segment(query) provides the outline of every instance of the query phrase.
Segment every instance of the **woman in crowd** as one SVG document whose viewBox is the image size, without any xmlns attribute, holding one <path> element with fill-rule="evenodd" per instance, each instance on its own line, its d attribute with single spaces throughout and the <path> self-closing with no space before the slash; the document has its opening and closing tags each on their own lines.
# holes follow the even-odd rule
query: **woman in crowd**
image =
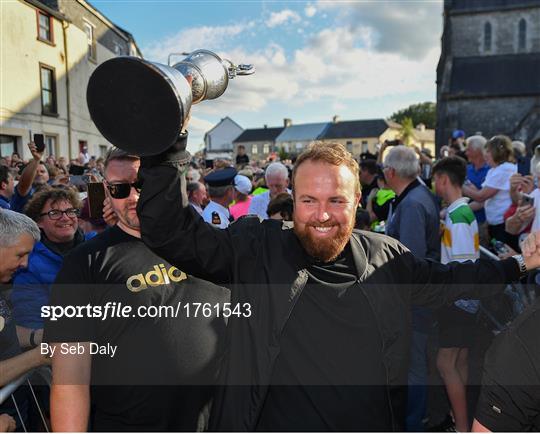
<svg viewBox="0 0 540 434">
<path fill-rule="evenodd" d="M 270 219 L 276 220 L 287 221 L 293 221 L 292 213 L 293 215 L 293 200 L 291 195 L 287 193 L 281 193 L 269 202 L 267 209 L 267 213 Z"/>
<path fill-rule="evenodd" d="M 74 248 L 86 240 L 93 237 L 95 233 L 84 234 L 78 224 L 78 217 L 80 213 L 81 205 L 77 192 L 72 188 L 60 186 L 44 188 L 32 196 L 25 208 L 25 214 L 36 222 L 41 232 L 41 240 L 36 243 L 28 259 L 28 267 L 17 272 L 14 278 L 11 299 L 13 306 L 13 311 L 20 343 L 22 347 L 31 347 L 39 344 L 42 336 L 43 322 L 41 315 L 41 307 L 49 303 L 49 288 L 61 267 L 65 256 Z"/>
<path fill-rule="evenodd" d="M 251 201 L 252 197 L 250 194 L 251 193 L 252 185 L 251 181 L 246 176 L 238 174 L 234 179 L 234 184 L 236 192 L 234 205 L 230 206 L 229 209 L 232 217 L 236 220 L 243 216 L 247 215 Z"/>
<path fill-rule="evenodd" d="M 504 215 L 512 203 L 510 195 L 510 177 L 517 172 L 517 167 L 514 163 L 514 154 L 511 141 L 508 137 L 498 134 L 485 143 L 485 153 L 486 161 L 490 168 L 481 189 L 477 189 L 474 185 L 469 184 L 463 186 L 463 193 L 475 201 L 484 202 L 484 206 L 488 227 L 489 237 L 504 242 L 517 249 L 517 238 L 507 233 L 505 229 L 504 220 Z"/>
</svg>

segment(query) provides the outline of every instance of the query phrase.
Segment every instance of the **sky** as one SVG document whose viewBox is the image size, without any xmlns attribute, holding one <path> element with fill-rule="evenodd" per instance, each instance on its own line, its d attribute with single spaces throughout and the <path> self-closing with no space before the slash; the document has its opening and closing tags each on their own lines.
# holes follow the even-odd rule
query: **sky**
<svg viewBox="0 0 540 434">
<path fill-rule="evenodd" d="M 115 23 L 132 33 L 145 59 L 166 64 L 170 53 L 189 52 L 196 49 L 208 49 L 237 64 L 246 63 L 255 65 L 256 74 L 236 78 L 231 81 L 224 95 L 215 100 L 204 101 L 192 107 L 189 150 L 196 151 L 202 147 L 204 134 L 227 115 L 245 129 L 282 126 L 284 118 L 291 118 L 294 124 L 331 121 L 335 114 L 343 120 L 386 118 L 396 111 L 411 104 L 436 100 L 436 68 L 440 52 L 443 0 L 285 1 L 90 0 L 93 5 Z M 183 56 L 174 56 L 173 63 L 181 60 Z"/>
</svg>

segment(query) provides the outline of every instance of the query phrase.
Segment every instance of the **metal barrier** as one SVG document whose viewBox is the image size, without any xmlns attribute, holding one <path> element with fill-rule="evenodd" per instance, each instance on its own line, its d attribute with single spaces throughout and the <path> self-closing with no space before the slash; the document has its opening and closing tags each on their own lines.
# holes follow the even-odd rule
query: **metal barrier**
<svg viewBox="0 0 540 434">
<path fill-rule="evenodd" d="M 30 380 L 31 376 L 38 375 L 43 379 L 49 388 L 51 384 L 51 369 L 48 367 L 42 366 L 29 371 L 0 389 L 0 405 L 11 398 L 18 416 L 20 423 L 23 428 L 24 432 L 28 432 L 18 404 L 14 394 L 19 387 L 26 384 L 31 392 L 33 398 L 37 409 L 46 432 L 50 432 L 49 426 L 48 426 L 42 410 Z"/>
<path fill-rule="evenodd" d="M 512 303 L 512 316 L 511 320 L 515 319 L 520 314 L 530 305 L 534 302 L 534 297 L 531 293 L 527 294 L 524 289 L 522 284 L 519 282 L 510 284 L 505 288 L 504 293 Z M 495 315 L 480 302 L 480 310 L 494 325 L 498 333 L 504 330 L 510 325 L 511 321 L 508 321 L 503 324 L 497 319 Z M 490 259 L 498 261 L 501 259 L 497 255 L 484 247 L 480 246 L 480 254 Z"/>
</svg>

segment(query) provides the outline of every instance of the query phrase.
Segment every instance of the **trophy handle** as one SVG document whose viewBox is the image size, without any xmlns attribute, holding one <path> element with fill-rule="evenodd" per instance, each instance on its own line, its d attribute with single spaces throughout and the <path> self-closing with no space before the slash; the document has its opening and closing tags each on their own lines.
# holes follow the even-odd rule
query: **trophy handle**
<svg viewBox="0 0 540 434">
<path fill-rule="evenodd" d="M 237 76 L 250 75 L 254 73 L 255 69 L 253 65 L 249 64 L 242 64 L 236 65 L 227 59 L 223 59 L 223 63 L 227 70 L 229 79 L 232 79 Z"/>
</svg>

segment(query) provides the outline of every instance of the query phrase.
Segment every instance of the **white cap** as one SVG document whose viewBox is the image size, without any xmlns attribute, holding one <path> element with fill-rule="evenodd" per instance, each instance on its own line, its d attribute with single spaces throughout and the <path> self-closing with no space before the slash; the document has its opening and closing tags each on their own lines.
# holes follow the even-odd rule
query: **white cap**
<svg viewBox="0 0 540 434">
<path fill-rule="evenodd" d="M 252 188 L 252 185 L 250 179 L 243 175 L 236 175 L 234 179 L 234 184 L 237 191 L 243 194 L 247 195 L 251 192 Z"/>
</svg>

